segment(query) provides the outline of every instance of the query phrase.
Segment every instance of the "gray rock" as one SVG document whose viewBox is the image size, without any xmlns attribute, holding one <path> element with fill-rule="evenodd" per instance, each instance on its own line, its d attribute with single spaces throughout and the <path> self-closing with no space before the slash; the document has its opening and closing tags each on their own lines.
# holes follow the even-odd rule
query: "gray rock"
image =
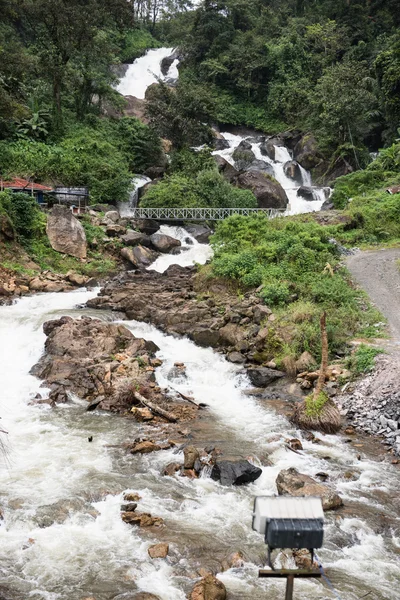
<svg viewBox="0 0 400 600">
<path fill-rule="evenodd" d="M 257 199 L 259 208 L 265 208 L 286 209 L 288 202 L 287 194 L 277 180 L 265 173 L 253 171 L 250 171 L 239 174 L 235 181 L 236 185 L 242 189 L 251 190 Z"/>
<path fill-rule="evenodd" d="M 214 466 L 211 472 L 211 478 L 216 481 L 220 481 L 221 485 L 241 485 L 252 482 L 259 478 L 263 472 L 260 468 L 256 467 L 246 460 L 241 460 L 239 461 L 218 461 Z"/>
<path fill-rule="evenodd" d="M 86 258 L 87 254 L 87 243 L 85 231 L 80 222 L 75 218 L 70 210 L 65 206 L 59 205 L 55 205 L 52 209 L 48 217 L 46 231 L 52 248 L 56 251 L 77 258 Z"/>
<path fill-rule="evenodd" d="M 274 171 L 273 166 L 265 161 L 259 160 L 254 160 L 246 170 L 249 171 L 263 172 L 268 174 L 272 176 L 274 175 Z"/>
<path fill-rule="evenodd" d="M 125 235 L 121 236 L 122 242 L 127 246 L 134 246 L 139 245 L 146 246 L 150 246 L 151 242 L 149 236 L 143 233 L 134 231 L 130 229 Z"/>
<path fill-rule="evenodd" d="M 157 233 L 150 235 L 150 240 L 155 249 L 160 252 L 165 253 L 169 253 L 173 249 L 181 246 L 181 242 L 167 235 Z"/>
<path fill-rule="evenodd" d="M 258 368 L 251 368 L 246 371 L 251 382 L 255 387 L 262 388 L 266 387 L 275 381 L 284 377 L 284 373 L 283 372 L 265 367 Z"/>
<path fill-rule="evenodd" d="M 113 223 L 117 223 L 120 217 L 118 211 L 114 210 L 113 211 L 109 211 L 105 213 L 104 218 L 106 220 L 113 222 Z"/>
<path fill-rule="evenodd" d="M 312 189 L 312 188 L 304 186 L 300 186 L 298 190 L 297 191 L 297 196 L 301 197 L 308 201 L 312 201 L 315 200 L 314 193 Z"/>
</svg>

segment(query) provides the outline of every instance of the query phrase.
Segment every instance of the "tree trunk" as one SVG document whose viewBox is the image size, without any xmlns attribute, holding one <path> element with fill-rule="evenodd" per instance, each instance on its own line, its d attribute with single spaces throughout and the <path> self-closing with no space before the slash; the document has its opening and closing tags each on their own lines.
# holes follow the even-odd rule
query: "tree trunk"
<svg viewBox="0 0 400 600">
<path fill-rule="evenodd" d="M 320 370 L 318 379 L 316 387 L 314 393 L 314 398 L 317 398 L 321 391 L 322 391 L 325 384 L 326 374 L 328 366 L 328 340 L 326 326 L 326 312 L 324 312 L 321 317 L 320 322 L 321 335 L 322 355 Z"/>
</svg>

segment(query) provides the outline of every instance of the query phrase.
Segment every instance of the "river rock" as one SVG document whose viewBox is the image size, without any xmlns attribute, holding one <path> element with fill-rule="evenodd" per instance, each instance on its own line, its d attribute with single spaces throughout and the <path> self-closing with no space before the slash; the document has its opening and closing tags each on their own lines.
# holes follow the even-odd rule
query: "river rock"
<svg viewBox="0 0 400 600">
<path fill-rule="evenodd" d="M 156 233 L 150 236 L 151 243 L 157 251 L 164 253 L 170 253 L 173 249 L 181 246 L 181 242 L 167 235 Z"/>
<path fill-rule="evenodd" d="M 216 151 L 220 151 L 231 148 L 230 147 L 230 145 L 229 141 L 224 138 L 215 138 L 213 141 L 213 146 Z"/>
<path fill-rule="evenodd" d="M 196 584 L 193 589 L 189 597 L 189 600 L 226 600 L 227 594 L 224 584 L 215 577 L 213 575 L 209 574 Z"/>
<path fill-rule="evenodd" d="M 318 165 L 321 161 L 321 157 L 318 151 L 318 146 L 315 138 L 312 134 L 308 133 L 302 137 L 296 145 L 294 149 L 294 156 L 296 161 L 301 164 L 303 168 L 309 170 Z"/>
<path fill-rule="evenodd" d="M 139 268 L 144 268 L 150 266 L 155 260 L 157 255 L 151 250 L 140 245 L 133 247 L 126 247 L 121 249 L 121 256 L 126 260 L 130 262 L 134 267 Z"/>
<path fill-rule="evenodd" d="M 312 355 L 308 352 L 306 351 L 301 354 L 301 355 L 297 361 L 296 359 L 296 367 L 297 373 L 302 373 L 306 371 L 309 371 L 312 367 L 316 365 L 316 362 Z"/>
<path fill-rule="evenodd" d="M 121 517 L 124 522 L 128 524 L 137 526 L 142 528 L 153 527 L 159 527 L 163 526 L 164 522 L 162 518 L 158 517 L 153 517 L 150 513 L 127 512 L 122 512 Z"/>
<path fill-rule="evenodd" d="M 238 188 L 251 190 L 257 199 L 259 208 L 265 208 L 286 209 L 288 203 L 288 199 L 286 193 L 278 181 L 268 174 L 257 171 L 248 171 L 238 175 L 235 181 Z"/>
<path fill-rule="evenodd" d="M 72 284 L 80 287 L 81 286 L 85 285 L 85 284 L 88 280 L 88 278 L 84 275 L 73 272 L 68 272 L 66 277 Z"/>
<path fill-rule="evenodd" d="M 284 145 L 283 141 L 279 138 L 273 137 L 261 143 L 260 148 L 261 154 L 265 155 L 263 156 L 268 156 L 271 160 L 275 160 L 275 146 L 284 146 Z"/>
<path fill-rule="evenodd" d="M 112 211 L 107 211 L 104 216 L 104 220 L 106 221 L 110 221 L 114 223 L 117 223 L 119 220 L 120 216 L 118 211 L 116 210 L 110 210 Z"/>
<path fill-rule="evenodd" d="M 144 233 L 131 230 L 129 230 L 125 235 L 121 236 L 121 241 L 127 246 L 135 246 L 139 245 L 148 247 L 151 244 L 150 237 Z"/>
<path fill-rule="evenodd" d="M 132 454 L 146 454 L 161 450 L 161 447 L 154 442 L 149 440 L 139 442 L 134 445 L 130 450 L 131 455 Z"/>
<path fill-rule="evenodd" d="M 194 466 L 196 462 L 200 459 L 200 454 L 198 450 L 198 449 L 193 446 L 187 446 L 184 450 L 184 469 L 190 469 L 188 470 L 194 469 Z"/>
<path fill-rule="evenodd" d="M 179 50 L 175 50 L 172 54 L 168 56 L 163 58 L 161 62 L 161 70 L 162 74 L 164 77 L 167 75 L 170 68 L 175 60 L 180 60 L 182 56 Z"/>
<path fill-rule="evenodd" d="M 313 189 L 310 187 L 302 186 L 301 185 L 297 191 L 297 196 L 301 197 L 307 201 L 311 201 L 315 200 Z"/>
<path fill-rule="evenodd" d="M 45 322 L 43 329 L 47 337 L 45 344 L 45 353 L 33 368 L 32 373 L 44 380 L 51 389 L 50 398 L 57 397 L 62 393 L 69 391 L 90 402 L 103 397 L 99 405 L 101 409 L 120 411 L 131 408 L 135 401 L 130 388 L 137 386 L 146 390 L 149 399 L 159 398 L 158 392 L 149 385 L 154 381 L 154 372 L 146 370 L 145 366 L 157 348 L 153 343 L 136 337 L 123 325 L 110 323 L 87 317 L 75 320 L 70 317 Z M 121 384 L 127 381 L 131 385 L 125 388 Z"/>
<path fill-rule="evenodd" d="M 321 497 L 324 511 L 336 509 L 342 506 L 343 502 L 339 495 L 328 486 L 324 484 L 316 482 L 313 478 L 307 475 L 299 473 L 294 467 L 280 472 L 276 480 L 276 483 L 279 495 L 286 495 L 298 497 L 301 496 L 312 496 Z"/>
<path fill-rule="evenodd" d="M 72 213 L 67 207 L 60 205 L 55 205 L 52 209 L 48 217 L 46 231 L 52 248 L 56 251 L 77 258 L 85 259 L 87 255 L 87 244 L 86 235 L 83 227 L 79 221 L 74 217 Z"/>
<path fill-rule="evenodd" d="M 243 485 L 254 481 L 260 477 L 263 471 L 260 468 L 256 467 L 246 460 L 241 460 L 239 461 L 218 461 L 213 467 L 211 474 L 211 478 L 216 481 L 220 481 L 221 484 L 226 486 L 233 485 Z"/>
<path fill-rule="evenodd" d="M 233 568 L 240 568 L 244 566 L 245 558 L 242 552 L 238 551 L 238 552 L 231 553 L 227 559 L 223 561 L 222 560 L 221 568 L 222 566 L 222 571 L 226 571 Z"/>
<path fill-rule="evenodd" d="M 158 231 L 160 227 L 160 224 L 156 221 L 152 219 L 138 219 L 133 222 L 134 224 L 135 229 L 149 236 L 150 236 Z"/>
<path fill-rule="evenodd" d="M 175 463 L 169 463 L 162 471 L 162 475 L 164 476 L 168 476 L 172 477 L 173 476 L 181 469 L 181 465 L 179 463 L 173 462 Z"/>
<path fill-rule="evenodd" d="M 288 161 L 284 166 L 284 171 L 286 176 L 299 183 L 300 184 L 302 184 L 303 178 L 302 180 L 302 175 L 301 171 L 300 166 L 296 161 Z"/>
<path fill-rule="evenodd" d="M 285 374 L 283 372 L 273 369 L 265 367 L 261 367 L 257 368 L 251 368 L 247 370 L 248 377 L 253 385 L 258 388 L 262 388 L 266 387 L 275 381 L 282 378 Z"/>
<path fill-rule="evenodd" d="M 160 543 L 151 546 L 148 548 L 148 552 L 149 556 L 153 559 L 158 558 L 165 558 L 168 556 L 169 550 L 169 544 L 165 543 Z"/>
<path fill-rule="evenodd" d="M 234 151 L 232 156 L 235 161 L 235 166 L 239 171 L 246 170 L 252 163 L 256 158 L 254 153 L 252 150 L 252 145 L 244 139 Z"/>
<path fill-rule="evenodd" d="M 238 175 L 239 171 L 233 166 L 223 157 L 218 155 L 214 155 L 214 159 L 216 163 L 218 170 L 229 183 L 232 183 Z"/>
<path fill-rule="evenodd" d="M 274 170 L 273 166 L 265 161 L 261 160 L 254 160 L 246 170 L 246 171 L 250 171 L 263 172 L 268 174 L 272 176 L 274 175 Z"/>
<path fill-rule="evenodd" d="M 209 227 L 202 225 L 193 224 L 186 226 L 186 229 L 191 236 L 195 238 L 195 240 L 201 244 L 208 244 L 211 236 L 213 232 Z"/>
</svg>

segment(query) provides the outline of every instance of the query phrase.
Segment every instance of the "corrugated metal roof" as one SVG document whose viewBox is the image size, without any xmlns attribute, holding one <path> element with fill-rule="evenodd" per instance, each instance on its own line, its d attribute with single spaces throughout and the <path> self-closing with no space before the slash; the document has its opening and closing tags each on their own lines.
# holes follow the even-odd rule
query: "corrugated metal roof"
<svg viewBox="0 0 400 600">
<path fill-rule="evenodd" d="M 265 533 L 266 527 L 266 522 L 272 519 L 313 519 L 324 520 L 324 516 L 321 498 L 317 497 L 308 497 L 262 496 L 255 499 L 255 503 L 253 517 L 253 529 L 261 533 Z"/>
<path fill-rule="evenodd" d="M 35 183 L 25 179 L 16 177 L 8 181 L 0 180 L 0 188 L 9 189 L 33 190 L 34 191 L 51 191 L 52 188 L 41 184 Z"/>
</svg>

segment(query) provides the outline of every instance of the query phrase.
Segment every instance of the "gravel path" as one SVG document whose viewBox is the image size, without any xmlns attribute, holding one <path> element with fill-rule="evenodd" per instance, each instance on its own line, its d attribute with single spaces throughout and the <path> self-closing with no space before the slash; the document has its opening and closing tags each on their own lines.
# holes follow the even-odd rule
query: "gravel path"
<svg viewBox="0 0 400 600">
<path fill-rule="evenodd" d="M 347 266 L 356 282 L 367 292 L 371 299 L 377 307 L 387 319 L 393 338 L 393 343 L 400 344 L 400 270 L 396 262 L 400 257 L 400 249 L 386 249 L 377 251 L 359 252 L 348 257 L 346 261 Z"/>
<path fill-rule="evenodd" d="M 346 262 L 354 280 L 363 288 L 380 311 L 387 318 L 392 336 L 390 340 L 378 344 L 385 349 L 385 354 L 378 356 L 373 372 L 353 385 L 338 399 L 343 413 L 355 427 L 368 433 L 380 435 L 384 445 L 400 456 L 400 282 L 400 270 L 396 262 L 400 257 L 400 249 L 387 249 L 373 252 L 360 252 L 349 257 Z"/>
</svg>

